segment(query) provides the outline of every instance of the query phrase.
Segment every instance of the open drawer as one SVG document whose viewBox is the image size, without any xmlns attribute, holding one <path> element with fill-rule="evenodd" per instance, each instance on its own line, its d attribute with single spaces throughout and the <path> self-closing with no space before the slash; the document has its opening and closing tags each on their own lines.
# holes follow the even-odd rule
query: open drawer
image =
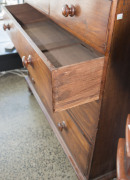
<svg viewBox="0 0 130 180">
<path fill-rule="evenodd" d="M 49 89 L 52 93 L 52 98 L 48 97 L 50 100 L 54 111 L 59 111 L 99 99 L 101 84 L 102 75 L 104 62 L 104 56 L 89 46 L 85 44 L 69 33 L 60 27 L 51 20 L 48 17 L 32 7 L 28 4 L 23 4 L 19 5 L 8 6 L 4 7 L 4 19 L 5 21 L 4 28 L 8 33 L 12 40 L 24 63 L 32 77 L 37 76 L 38 81 L 42 83 L 40 88 L 46 88 L 44 82 L 45 76 L 50 76 L 49 78 L 50 84 Z M 43 69 L 42 74 L 40 74 L 40 69 Z M 49 71 L 49 73 L 44 73 L 45 71 Z"/>
</svg>

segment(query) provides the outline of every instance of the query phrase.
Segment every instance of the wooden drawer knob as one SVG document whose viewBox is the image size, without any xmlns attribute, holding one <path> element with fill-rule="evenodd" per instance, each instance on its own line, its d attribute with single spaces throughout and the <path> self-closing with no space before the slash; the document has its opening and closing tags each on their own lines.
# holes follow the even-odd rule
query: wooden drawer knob
<svg viewBox="0 0 130 180">
<path fill-rule="evenodd" d="M 66 128 L 66 123 L 64 121 L 60 123 L 58 123 L 58 129 L 61 131 Z"/>
<path fill-rule="evenodd" d="M 66 17 L 68 17 L 68 15 L 72 17 L 74 16 L 76 11 L 74 6 L 72 5 L 69 7 L 67 4 L 63 6 L 62 11 L 62 15 Z"/>
<path fill-rule="evenodd" d="M 30 54 L 27 59 L 24 55 L 22 58 L 22 60 L 23 66 L 27 68 L 27 66 L 32 64 L 32 58 Z"/>
<path fill-rule="evenodd" d="M 8 23 L 7 25 L 3 24 L 3 28 L 5 32 L 7 28 L 9 31 L 10 29 L 10 25 Z"/>
</svg>

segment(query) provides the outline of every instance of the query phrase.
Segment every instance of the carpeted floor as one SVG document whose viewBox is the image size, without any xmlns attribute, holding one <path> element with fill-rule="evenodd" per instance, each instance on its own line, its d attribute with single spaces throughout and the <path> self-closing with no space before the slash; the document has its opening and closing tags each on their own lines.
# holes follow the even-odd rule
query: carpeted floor
<svg viewBox="0 0 130 180">
<path fill-rule="evenodd" d="M 34 96 L 30 95 L 27 89 L 26 83 L 24 79 L 15 75 L 9 75 L 4 76 L 0 78 L 0 180 L 78 180 L 70 164 L 59 143 L 49 125 L 45 117 L 35 99 Z"/>
</svg>

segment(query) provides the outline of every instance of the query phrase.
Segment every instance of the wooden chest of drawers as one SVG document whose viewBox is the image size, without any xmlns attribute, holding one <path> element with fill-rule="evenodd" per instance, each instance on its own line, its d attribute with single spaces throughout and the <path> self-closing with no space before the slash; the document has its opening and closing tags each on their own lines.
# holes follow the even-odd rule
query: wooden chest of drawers
<svg viewBox="0 0 130 180">
<path fill-rule="evenodd" d="M 25 4 L 9 6 L 4 7 L 4 19 L 5 23 L 3 27 L 9 35 L 21 57 L 24 65 L 28 69 L 29 75 L 26 79 L 29 86 L 40 105 L 57 137 L 71 162 L 79 179 L 110 179 L 115 176 L 116 153 L 118 138 L 124 135 L 125 125 L 125 118 L 130 111 L 130 65 L 128 49 L 130 42 L 128 36 L 130 3 L 128 1 L 118 0 L 108 1 L 110 0 L 84 0 L 80 1 L 74 0 L 67 1 L 63 0 L 43 0 L 33 1 L 27 0 Z"/>
</svg>

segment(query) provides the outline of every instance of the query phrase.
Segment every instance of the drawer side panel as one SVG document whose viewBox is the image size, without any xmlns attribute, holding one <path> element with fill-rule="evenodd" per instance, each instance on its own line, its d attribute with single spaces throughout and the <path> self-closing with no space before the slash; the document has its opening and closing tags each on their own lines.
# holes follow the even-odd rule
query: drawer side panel
<svg viewBox="0 0 130 180">
<path fill-rule="evenodd" d="M 98 59 L 88 61 L 74 65 L 61 68 L 52 72 L 53 81 L 52 83 L 53 89 L 53 93 L 54 111 L 59 111 L 83 104 L 94 101 L 99 99 L 100 89 L 103 70 L 104 61 L 104 57 L 100 58 L 96 58 Z"/>
</svg>

